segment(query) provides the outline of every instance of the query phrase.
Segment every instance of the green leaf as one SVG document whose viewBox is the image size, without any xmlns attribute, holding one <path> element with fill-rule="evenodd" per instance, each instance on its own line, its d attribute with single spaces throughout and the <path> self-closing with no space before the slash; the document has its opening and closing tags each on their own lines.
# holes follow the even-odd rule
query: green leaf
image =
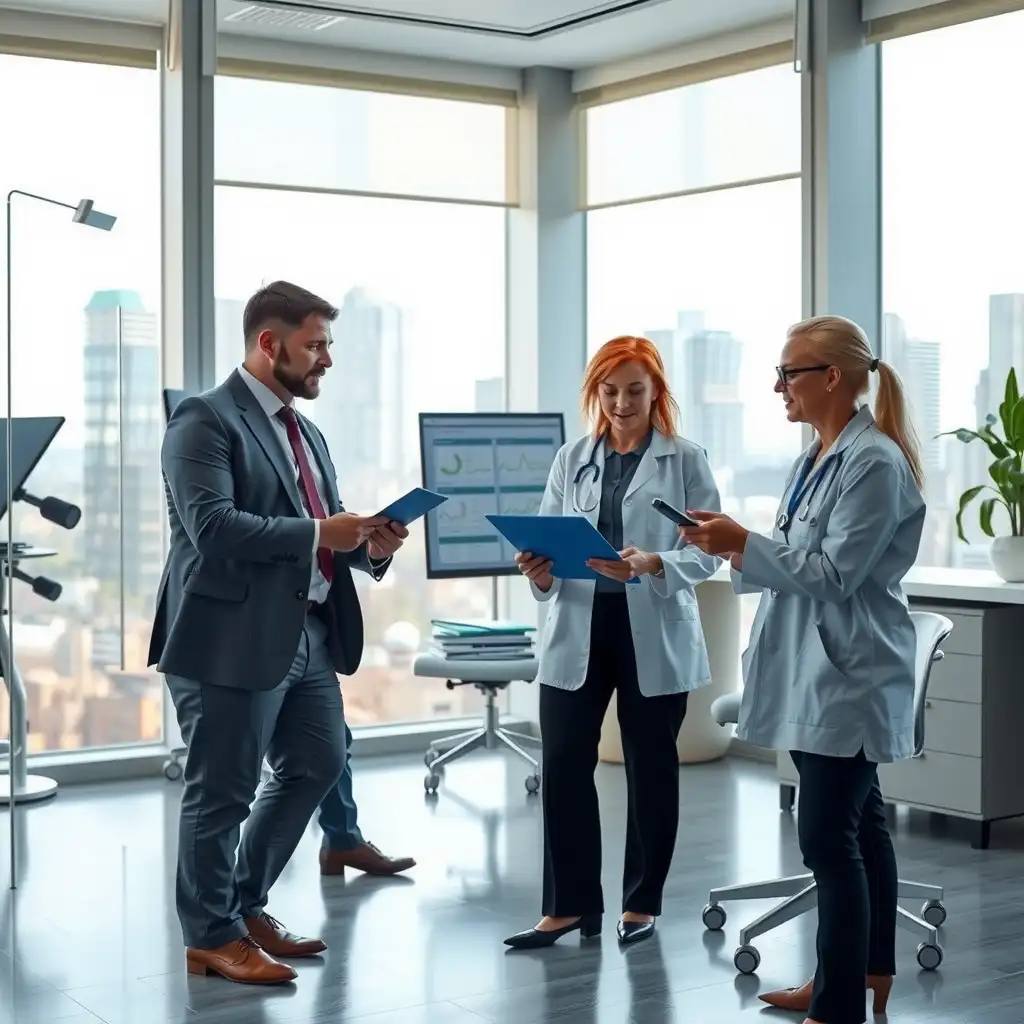
<svg viewBox="0 0 1024 1024">
<path fill-rule="evenodd" d="M 1007 376 L 1005 387 L 1004 400 L 1008 407 L 1013 408 L 1020 399 L 1020 395 L 1015 368 L 1011 367 Z"/>
<path fill-rule="evenodd" d="M 1024 453 L 1024 399 L 1020 399 L 1013 408 L 1010 417 L 1010 423 L 1006 431 L 1008 443 L 1018 454 Z"/>
<path fill-rule="evenodd" d="M 980 526 L 983 533 L 987 536 L 991 538 L 995 536 L 992 525 L 992 517 L 998 498 L 986 498 L 980 503 L 979 514 Z"/>
<path fill-rule="evenodd" d="M 967 508 L 982 491 L 986 489 L 986 485 L 979 485 L 968 489 L 960 496 L 959 507 L 956 516 L 956 523 L 957 533 L 960 540 L 965 543 L 969 543 L 963 531 L 963 516 Z"/>
</svg>

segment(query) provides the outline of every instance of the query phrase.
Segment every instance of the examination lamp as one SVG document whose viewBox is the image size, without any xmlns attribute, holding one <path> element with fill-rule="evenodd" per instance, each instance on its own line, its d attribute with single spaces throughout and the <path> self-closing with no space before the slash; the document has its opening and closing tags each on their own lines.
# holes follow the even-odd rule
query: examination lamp
<svg viewBox="0 0 1024 1024">
<path fill-rule="evenodd" d="M 68 530 L 73 529 L 81 519 L 81 511 L 79 507 L 54 496 L 40 498 L 20 488 L 13 496 L 15 501 L 23 501 L 39 509 L 42 516 L 47 520 Z"/>
</svg>

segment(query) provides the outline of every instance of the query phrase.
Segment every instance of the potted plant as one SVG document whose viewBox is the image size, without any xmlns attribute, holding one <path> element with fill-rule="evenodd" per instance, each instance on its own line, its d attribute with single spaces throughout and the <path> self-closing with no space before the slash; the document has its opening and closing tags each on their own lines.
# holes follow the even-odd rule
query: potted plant
<svg viewBox="0 0 1024 1024">
<path fill-rule="evenodd" d="M 1024 401 L 1021 397 L 1015 370 L 1011 368 L 1007 376 L 1003 400 L 996 415 L 988 414 L 984 423 L 975 430 L 963 428 L 948 432 L 965 444 L 980 440 L 987 446 L 992 456 L 988 471 L 992 482 L 970 487 L 961 495 L 956 520 L 957 533 L 961 541 L 969 543 L 963 531 L 963 517 L 969 506 L 979 497 L 979 525 L 984 534 L 993 539 L 990 555 L 994 571 L 1006 582 L 1024 582 L 1024 451 Z M 997 535 L 992 519 L 1001 508 L 1009 519 L 1010 533 Z"/>
</svg>

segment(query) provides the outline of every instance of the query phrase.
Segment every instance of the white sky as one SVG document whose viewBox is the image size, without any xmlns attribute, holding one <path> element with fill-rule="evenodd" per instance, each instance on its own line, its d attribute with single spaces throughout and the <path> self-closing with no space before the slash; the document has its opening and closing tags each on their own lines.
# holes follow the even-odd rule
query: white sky
<svg viewBox="0 0 1024 1024">
<path fill-rule="evenodd" d="M 1024 93 L 1024 13 L 884 44 L 885 310 L 901 314 L 911 335 L 942 343 L 942 427 L 972 421 L 974 382 L 987 357 L 987 297 L 990 292 L 1024 289 L 1024 152 L 1012 114 Z M 155 312 L 160 288 L 160 159 L 158 75 L 150 72 L 3 56 L 0 60 L 0 135 L 9 142 L 0 161 L 0 186 L 41 192 L 74 203 L 84 194 L 120 218 L 111 235 L 75 227 L 64 212 L 21 203 L 15 209 L 14 409 L 19 414 L 63 413 L 81 420 L 84 306 L 96 288 L 134 288 Z M 263 281 L 286 275 L 336 300 L 358 284 L 409 310 L 413 408 L 470 408 L 475 379 L 502 373 L 504 319 L 503 212 L 495 209 L 221 189 L 216 200 L 216 292 L 222 298 L 243 299 Z M 592 346 L 617 333 L 670 327 L 680 309 L 704 309 L 710 327 L 732 330 L 747 344 L 742 386 L 750 446 L 790 451 L 796 446 L 772 396 L 773 370 L 786 326 L 800 315 L 799 183 L 782 183 L 594 213 L 589 222 L 589 339 Z M 409 188 L 500 198 L 504 111 L 355 92 L 312 101 L 305 87 L 259 85 L 218 82 L 235 93 L 220 106 L 222 175 L 234 178 L 288 175 L 304 184 Z M 798 170 L 798 79 L 785 67 L 706 86 L 703 105 L 669 94 L 630 103 L 621 117 L 605 110 L 607 144 L 591 126 L 602 164 L 590 173 L 595 200 L 630 181 L 645 190 Z M 265 128 L 280 129 L 285 141 L 266 141 Z"/>
</svg>

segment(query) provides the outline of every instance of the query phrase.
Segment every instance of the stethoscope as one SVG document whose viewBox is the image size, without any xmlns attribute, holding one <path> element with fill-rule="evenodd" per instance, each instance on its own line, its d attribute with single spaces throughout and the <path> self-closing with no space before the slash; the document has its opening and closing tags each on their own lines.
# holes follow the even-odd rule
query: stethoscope
<svg viewBox="0 0 1024 1024">
<path fill-rule="evenodd" d="M 795 483 L 789 499 L 787 509 L 779 513 L 776 524 L 779 530 L 788 533 L 795 511 L 797 520 L 803 522 L 807 521 L 815 497 L 827 474 L 830 486 L 840 468 L 842 452 L 825 457 L 830 466 L 828 471 L 823 464 L 815 473 L 809 457 L 805 462 L 802 473 Z M 808 480 L 813 471 L 813 480 Z M 802 508 L 796 512 L 802 501 Z"/>
<path fill-rule="evenodd" d="M 591 449 L 589 458 L 576 472 L 573 483 L 571 500 L 574 511 L 580 514 L 586 514 L 594 511 L 598 507 L 600 500 L 599 490 L 596 486 L 600 478 L 600 469 L 597 462 L 597 453 L 599 448 L 604 442 L 604 435 L 600 434 L 596 439 Z M 589 480 L 589 495 L 594 499 L 593 504 L 584 505 L 580 499 L 580 488 Z"/>
</svg>

